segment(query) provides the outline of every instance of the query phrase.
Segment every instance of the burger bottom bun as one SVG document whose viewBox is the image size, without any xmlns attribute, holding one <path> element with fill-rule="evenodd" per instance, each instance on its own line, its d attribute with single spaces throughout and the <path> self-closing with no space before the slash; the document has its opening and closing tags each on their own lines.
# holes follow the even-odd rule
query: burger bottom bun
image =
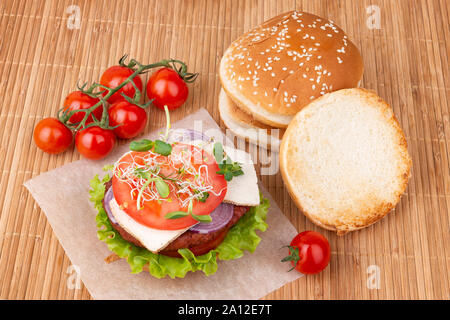
<svg viewBox="0 0 450 320">
<path fill-rule="evenodd" d="M 256 105 L 250 101 L 242 94 L 236 90 L 232 88 L 227 88 L 227 83 L 224 83 L 221 76 L 223 87 L 222 88 L 235 104 L 243 111 L 250 115 L 256 120 L 261 123 L 277 128 L 286 128 L 294 116 L 290 115 L 282 115 L 277 113 L 271 112 L 265 109 L 261 106 Z"/>
<path fill-rule="evenodd" d="M 250 115 L 240 109 L 228 96 L 222 87 L 219 96 L 219 112 L 222 120 L 229 130 L 235 135 L 249 142 L 267 149 L 271 148 L 272 149 L 278 151 L 282 136 L 286 130 L 282 129 L 274 128 L 255 119 Z"/>
</svg>

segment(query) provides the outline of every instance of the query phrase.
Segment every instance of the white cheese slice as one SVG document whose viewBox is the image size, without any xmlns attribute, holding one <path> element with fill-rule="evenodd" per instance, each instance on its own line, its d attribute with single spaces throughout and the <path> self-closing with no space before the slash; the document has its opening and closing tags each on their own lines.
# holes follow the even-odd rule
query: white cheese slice
<svg viewBox="0 0 450 320">
<path fill-rule="evenodd" d="M 232 161 L 240 162 L 243 173 L 243 175 L 237 176 L 227 183 L 227 192 L 223 202 L 232 203 L 230 204 L 245 206 L 259 206 L 260 200 L 257 175 L 250 154 L 244 151 L 227 146 L 223 146 L 226 155 L 228 155 Z M 214 143 L 210 143 L 209 145 L 203 146 L 204 150 L 212 154 L 213 154 L 213 147 Z"/>
<path fill-rule="evenodd" d="M 177 230 L 164 230 L 154 229 L 143 225 L 137 222 L 121 209 L 115 199 L 112 199 L 109 204 L 113 215 L 116 220 L 120 225 L 124 229 L 138 240 L 144 246 L 151 252 L 156 253 L 163 249 L 182 234 L 187 231 L 190 227 L 188 228 Z"/>
<path fill-rule="evenodd" d="M 258 181 L 253 162 L 250 155 L 244 151 L 224 146 L 225 153 L 234 161 L 239 162 L 244 173 L 243 175 L 237 176 L 228 182 L 227 191 L 224 201 L 232 204 L 246 206 L 257 206 L 260 202 L 260 198 L 258 185 Z"/>
</svg>

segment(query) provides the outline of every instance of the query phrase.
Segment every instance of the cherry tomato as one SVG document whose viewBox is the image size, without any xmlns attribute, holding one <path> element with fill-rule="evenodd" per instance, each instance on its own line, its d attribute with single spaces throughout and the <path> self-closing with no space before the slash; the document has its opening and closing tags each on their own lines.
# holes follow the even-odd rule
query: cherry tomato
<svg viewBox="0 0 450 320">
<path fill-rule="evenodd" d="M 147 95 L 149 99 L 154 99 L 152 104 L 163 110 L 166 104 L 169 110 L 175 109 L 181 106 L 187 99 L 189 91 L 185 81 L 181 78 L 175 70 L 168 68 L 161 68 L 150 76 L 147 85 Z"/>
<path fill-rule="evenodd" d="M 102 75 L 100 80 L 100 84 L 106 86 L 110 88 L 115 88 L 127 79 L 131 75 L 135 72 L 131 69 L 123 66 L 112 66 L 105 71 Z M 119 93 L 124 93 L 127 97 L 133 98 L 136 90 L 131 82 L 130 82 L 113 94 L 108 100 L 109 103 L 116 103 L 114 102 L 125 100 L 123 96 Z M 143 86 L 142 81 L 139 76 L 137 76 L 132 80 L 138 89 L 142 91 Z M 106 95 L 106 93 L 103 94 Z"/>
<path fill-rule="evenodd" d="M 326 268 L 330 260 L 330 248 L 328 240 L 322 234 L 312 231 L 306 231 L 298 234 L 291 242 L 289 248 L 289 255 L 281 261 L 291 261 L 292 267 L 304 274 L 314 274 L 319 272 Z"/>
<path fill-rule="evenodd" d="M 119 126 L 113 130 L 117 137 L 127 139 L 132 138 L 136 136 L 143 131 L 146 125 L 147 121 L 147 115 L 146 111 L 142 108 L 132 104 L 126 101 L 120 101 L 113 104 L 108 110 L 109 114 L 110 126 Z"/>
<path fill-rule="evenodd" d="M 70 145 L 72 141 L 73 136 L 71 130 L 66 127 L 62 122 L 55 118 L 45 118 L 36 125 L 34 130 L 33 137 L 36 144 L 39 148 L 45 152 L 52 154 L 57 154 L 62 152 L 66 150 Z"/>
<path fill-rule="evenodd" d="M 74 91 L 69 94 L 65 99 L 64 104 L 64 109 L 69 111 L 86 109 L 90 108 L 100 101 L 98 98 L 93 98 L 86 94 L 80 91 Z M 84 112 L 76 112 L 70 117 L 69 122 L 74 123 L 79 123 L 84 118 L 85 114 Z M 100 104 L 99 107 L 94 110 L 93 113 L 97 120 L 100 120 L 103 112 L 103 108 Z M 87 119 L 86 124 L 93 122 L 91 114 Z"/>
<path fill-rule="evenodd" d="M 153 158 L 156 162 L 160 163 L 160 173 L 167 177 L 173 176 L 178 170 L 182 168 L 182 163 L 178 159 L 183 156 L 195 167 L 197 172 L 201 173 L 203 179 L 207 179 L 213 188 L 205 202 L 194 201 L 193 206 L 193 214 L 200 215 L 205 215 L 209 214 L 222 202 L 227 190 L 227 183 L 223 176 L 216 173 L 219 169 L 214 157 L 200 148 L 182 143 L 178 143 L 172 146 L 171 161 L 167 157 L 148 152 L 130 152 L 126 154 L 118 160 L 116 170 L 127 170 L 131 164 L 137 163 L 144 166 L 144 156 L 148 162 Z M 114 174 L 112 182 L 114 197 L 118 203 L 128 215 L 141 224 L 145 225 L 152 228 L 166 230 L 177 230 L 189 227 L 197 223 L 191 216 L 182 217 L 177 219 L 168 219 L 164 217 L 168 212 L 180 211 L 188 212 L 188 205 L 182 206 L 178 197 L 177 191 L 174 187 L 168 196 L 172 201 L 164 201 L 152 200 L 144 201 L 140 209 L 137 208 L 137 194 L 130 183 L 119 178 Z M 183 180 L 187 181 L 200 178 L 187 173 L 183 176 Z M 198 170 L 199 166 L 204 166 L 204 170 Z"/>
<path fill-rule="evenodd" d="M 108 130 L 101 128 L 97 126 L 93 126 L 82 130 L 77 133 L 75 137 L 75 144 L 77 149 L 84 157 L 95 160 L 103 158 L 107 156 L 113 149 L 115 142 L 115 136 L 112 130 Z"/>
</svg>

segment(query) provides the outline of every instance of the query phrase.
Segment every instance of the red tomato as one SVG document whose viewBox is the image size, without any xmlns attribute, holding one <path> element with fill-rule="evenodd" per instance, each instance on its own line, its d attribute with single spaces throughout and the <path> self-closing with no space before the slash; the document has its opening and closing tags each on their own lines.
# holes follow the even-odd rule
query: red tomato
<svg viewBox="0 0 450 320">
<path fill-rule="evenodd" d="M 75 144 L 77 149 L 84 157 L 95 160 L 103 158 L 109 154 L 112 150 L 114 146 L 115 142 L 115 136 L 112 130 L 108 130 L 101 128 L 97 126 L 93 126 L 82 130 L 78 132 L 75 137 Z"/>
<path fill-rule="evenodd" d="M 66 127 L 62 122 L 55 118 L 45 118 L 36 125 L 34 130 L 33 137 L 36 144 L 39 148 L 45 152 L 53 154 L 57 154 L 62 152 L 66 150 L 70 145 L 72 141 L 73 136 L 71 130 Z"/>
<path fill-rule="evenodd" d="M 306 274 L 314 274 L 319 272 L 326 268 L 330 260 L 330 248 L 328 240 L 322 234 L 312 231 L 306 231 L 298 234 L 291 242 L 289 248 L 289 256 L 283 259 L 282 261 L 291 261 L 292 266 L 301 273 Z"/>
<path fill-rule="evenodd" d="M 131 75 L 135 72 L 131 69 L 123 66 L 112 66 L 105 71 L 102 75 L 100 80 L 100 84 L 106 86 L 110 88 L 115 88 L 127 79 Z M 127 84 L 111 96 L 108 100 L 109 103 L 116 103 L 114 102 L 125 100 L 123 96 L 119 93 L 124 93 L 127 97 L 133 98 L 136 91 L 132 83 L 127 83 Z M 143 85 L 141 80 L 139 76 L 137 76 L 132 80 L 139 90 L 142 91 Z"/>
<path fill-rule="evenodd" d="M 88 95 L 83 93 L 80 91 L 74 91 L 69 94 L 65 99 L 64 104 L 64 109 L 69 111 L 86 109 L 90 108 L 100 101 L 98 98 L 93 98 Z M 84 118 L 85 114 L 84 112 L 76 112 L 70 117 L 69 122 L 74 123 L 79 123 Z M 103 108 L 101 104 L 100 106 L 93 111 L 93 113 L 97 120 L 100 120 L 103 112 Z M 87 119 L 86 124 L 93 122 L 91 114 Z"/>
<path fill-rule="evenodd" d="M 127 139 L 132 138 L 136 136 L 143 131 L 146 125 L 147 121 L 147 115 L 146 111 L 142 108 L 132 104 L 126 101 L 120 101 L 115 103 L 110 107 L 108 111 L 109 115 L 110 126 L 119 126 L 113 130 L 117 137 Z"/>
<path fill-rule="evenodd" d="M 169 110 L 175 109 L 181 106 L 187 99 L 189 91 L 185 82 L 178 74 L 175 70 L 168 68 L 161 68 L 150 76 L 147 85 L 147 95 L 149 99 L 154 99 L 152 103 L 158 108 L 163 109 L 166 104 Z"/>
<path fill-rule="evenodd" d="M 213 188 L 213 192 L 209 192 L 209 196 L 205 202 L 193 201 L 193 214 L 200 215 L 205 215 L 209 214 L 222 202 L 227 190 L 227 183 L 223 176 L 216 173 L 219 169 L 214 157 L 201 149 L 197 147 L 180 143 L 173 145 L 171 156 L 176 156 L 171 158 L 176 163 L 170 164 L 167 157 L 159 155 L 155 156 L 147 152 L 130 152 L 126 154 L 117 162 L 118 166 L 115 170 L 127 169 L 133 161 L 142 165 L 143 164 L 143 156 L 155 158 L 157 162 L 166 164 L 160 164 L 160 173 L 166 176 L 171 176 L 181 168 L 181 163 L 176 162 L 175 157 L 180 155 L 187 157 L 197 171 L 201 165 L 207 165 L 201 171 L 203 178 L 208 171 L 209 183 Z M 169 219 L 165 218 L 165 214 L 176 211 L 188 211 L 187 205 L 182 207 L 176 192 L 172 188 L 168 197 L 172 201 L 162 201 L 154 200 L 144 201 L 140 209 L 137 208 L 137 193 L 127 181 L 122 181 L 114 175 L 112 181 L 114 197 L 123 210 L 136 221 L 151 228 L 166 230 L 176 230 L 190 227 L 198 222 L 190 216 L 174 219 Z M 192 175 L 186 174 L 182 180 L 194 179 Z"/>
</svg>

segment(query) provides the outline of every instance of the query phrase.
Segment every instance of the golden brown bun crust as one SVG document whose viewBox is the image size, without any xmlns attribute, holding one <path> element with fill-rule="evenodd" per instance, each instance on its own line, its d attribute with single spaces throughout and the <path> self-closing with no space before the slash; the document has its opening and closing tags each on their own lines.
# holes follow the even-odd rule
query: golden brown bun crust
<svg viewBox="0 0 450 320">
<path fill-rule="evenodd" d="M 245 112 L 240 109 L 236 104 L 232 103 L 230 105 L 230 113 L 231 117 L 237 121 L 242 121 L 246 123 L 250 126 L 257 128 L 266 129 L 269 136 L 271 133 L 271 129 L 275 129 L 274 128 L 255 119 L 252 116 Z M 280 139 L 281 139 L 285 131 L 285 129 L 278 129 L 280 134 Z"/>
<path fill-rule="evenodd" d="M 288 116 L 294 115 L 314 99 L 326 93 L 344 88 L 356 87 L 361 79 L 363 72 L 363 61 L 358 50 L 341 29 L 329 20 L 308 13 L 292 11 L 273 18 L 244 34 L 234 41 L 224 54 L 220 67 L 220 76 L 223 87 L 229 96 L 240 108 L 249 113 L 254 113 L 249 106 L 257 107 L 275 115 Z M 266 115 L 257 115 L 258 120 L 273 126 L 286 127 L 284 120 L 273 119 Z"/>
<path fill-rule="evenodd" d="M 283 179 L 289 194 L 300 211 L 314 223 L 319 226 L 332 231 L 336 231 L 339 236 L 353 231 L 364 228 L 380 220 L 396 206 L 406 189 L 411 172 L 412 162 L 407 150 L 407 143 L 403 132 L 389 105 L 374 92 L 370 90 L 356 88 L 341 90 L 330 95 L 355 95 L 371 108 L 378 109 L 387 126 L 391 132 L 392 139 L 389 143 L 395 151 L 396 157 L 392 164 L 395 175 L 392 182 L 393 187 L 385 198 L 379 196 L 380 190 L 371 189 L 365 194 L 363 199 L 355 197 L 352 206 L 335 213 L 336 216 L 331 217 L 318 210 L 313 211 L 304 207 L 307 206 L 304 195 L 299 193 L 293 178 L 293 166 L 299 166 L 298 161 L 292 157 L 293 149 L 298 142 L 300 128 L 310 117 L 310 110 L 321 104 L 321 100 L 328 99 L 328 95 L 317 99 L 297 115 L 287 128 L 280 147 L 280 166 Z M 312 200 L 318 203 L 327 202 L 327 192 Z M 382 175 L 375 177 L 375 181 L 384 179 Z M 364 187 L 370 189 L 372 185 L 365 185 Z M 352 199 L 353 194 L 347 196 Z M 320 148 L 325 146 L 317 146 Z M 354 181 L 350 180 L 350 184 Z M 317 206 L 321 208 L 321 204 Z"/>
<path fill-rule="evenodd" d="M 264 148 L 278 151 L 280 142 L 285 130 L 271 127 L 258 121 L 248 114 L 244 112 L 238 107 L 234 103 L 227 95 L 223 89 L 221 89 L 219 96 L 218 106 L 221 119 L 227 128 L 235 135 L 249 142 Z"/>
<path fill-rule="evenodd" d="M 232 101 L 229 105 L 230 111 L 230 116 L 237 121 L 240 121 L 244 122 L 253 127 L 265 129 L 269 130 L 274 128 L 270 126 L 261 122 L 256 119 L 251 115 L 243 111 L 233 102 Z"/>
</svg>

